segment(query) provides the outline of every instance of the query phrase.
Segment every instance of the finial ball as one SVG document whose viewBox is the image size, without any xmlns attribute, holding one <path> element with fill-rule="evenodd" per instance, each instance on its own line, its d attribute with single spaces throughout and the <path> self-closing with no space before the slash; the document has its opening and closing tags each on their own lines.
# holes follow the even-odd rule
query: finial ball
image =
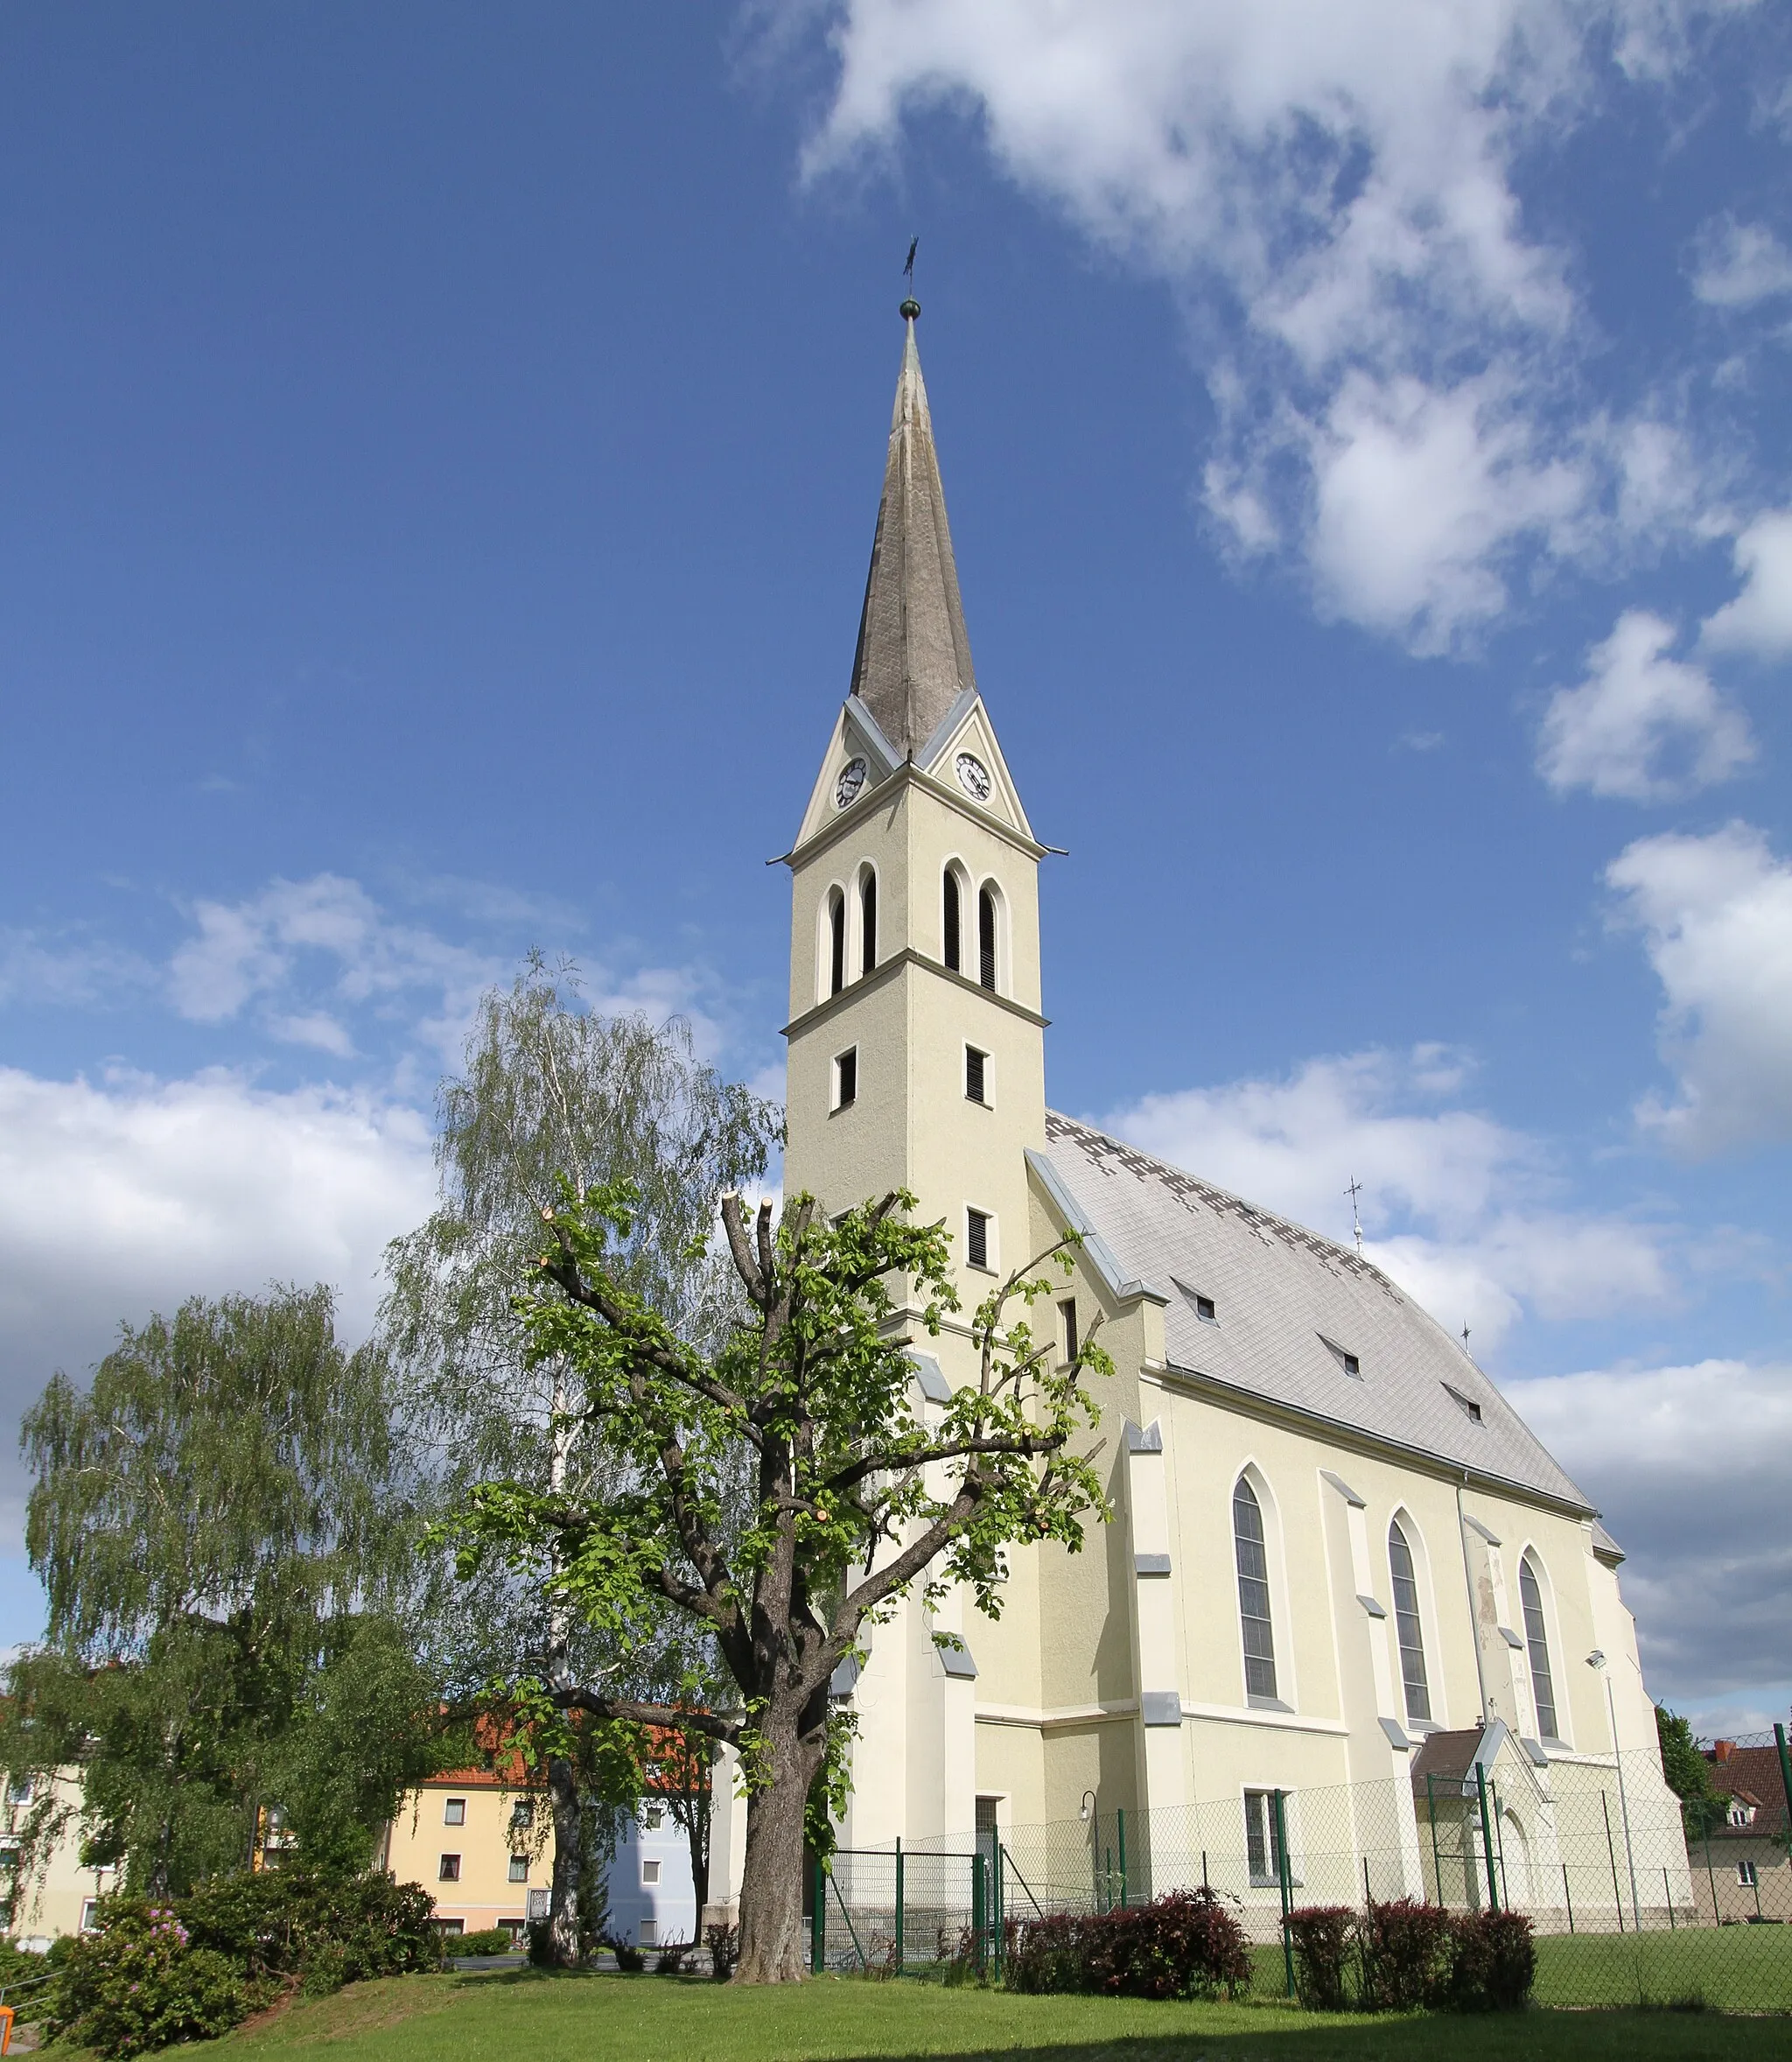
<svg viewBox="0 0 1792 2062">
<path fill-rule="evenodd" d="M 921 312 L 920 303 L 911 296 L 904 299 L 900 305 L 899 312 L 905 319 L 912 321 L 918 318 Z"/>
</svg>

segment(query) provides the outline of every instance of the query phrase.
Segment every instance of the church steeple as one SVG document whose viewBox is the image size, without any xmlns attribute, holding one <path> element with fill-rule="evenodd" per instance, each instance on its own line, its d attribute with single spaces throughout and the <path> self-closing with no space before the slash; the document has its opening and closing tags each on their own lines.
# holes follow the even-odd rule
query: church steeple
<svg viewBox="0 0 1792 2062">
<path fill-rule="evenodd" d="M 901 305 L 906 334 L 892 420 L 886 470 L 850 691 L 863 704 L 900 758 L 920 754 L 963 692 L 976 684 L 915 332 L 920 304 L 909 298 Z"/>
</svg>

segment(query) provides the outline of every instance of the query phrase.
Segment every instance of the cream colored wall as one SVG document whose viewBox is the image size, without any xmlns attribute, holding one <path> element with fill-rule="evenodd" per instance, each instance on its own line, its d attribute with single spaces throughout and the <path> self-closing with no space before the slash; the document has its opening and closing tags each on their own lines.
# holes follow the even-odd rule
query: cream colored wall
<svg viewBox="0 0 1792 2062">
<path fill-rule="evenodd" d="M 519 1832 L 516 1848 L 529 1856 L 529 1880 L 514 1883 L 508 1880 L 513 1817 L 522 1793 L 497 1787 L 430 1784 L 408 1795 L 388 1832 L 387 1864 L 397 1883 L 416 1883 L 434 1898 L 438 1919 L 461 1919 L 468 1933 L 526 1918 L 528 1890 L 549 1885 L 550 1864 L 531 1828 Z M 446 1852 L 461 1855 L 460 1879 L 452 1883 L 439 1880 L 440 1856 Z M 444 1823 L 444 1806 L 451 1798 L 466 1801 L 466 1823 L 454 1827 Z"/>
<path fill-rule="evenodd" d="M 84 1865 L 80 1859 L 82 1835 L 78 1813 L 81 1792 L 78 1778 L 69 1772 L 54 1778 L 58 1806 L 69 1807 L 69 1814 L 39 1873 L 11 1886 L 11 1915 L 6 1935 L 21 1945 L 46 1946 L 52 1939 L 80 1931 L 83 1914 L 89 1902 L 116 1890 L 118 1870 Z M 16 1836 L 32 1806 L 30 1799 L 4 1806 L 6 1832 Z"/>
</svg>

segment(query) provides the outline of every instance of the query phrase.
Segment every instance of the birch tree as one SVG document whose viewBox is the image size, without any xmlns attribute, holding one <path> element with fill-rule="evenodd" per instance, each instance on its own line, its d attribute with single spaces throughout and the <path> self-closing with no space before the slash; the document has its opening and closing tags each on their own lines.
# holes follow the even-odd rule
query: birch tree
<svg viewBox="0 0 1792 2062">
<path fill-rule="evenodd" d="M 598 1502 L 619 1480 L 616 1458 L 582 1414 L 579 1374 L 564 1356 L 533 1353 L 513 1305 L 535 1273 L 542 1214 L 564 1175 L 586 1184 L 625 1181 L 638 1199 L 634 1231 L 614 1258 L 630 1292 L 675 1315 L 681 1334 L 712 1343 L 728 1336 L 740 1291 L 725 1254 L 717 1250 L 717 1210 L 723 1189 L 757 1182 L 780 1135 L 781 1112 L 744 1088 L 729 1084 L 695 1055 L 688 1026 L 587 1009 L 574 970 L 532 957 L 509 989 L 481 1002 L 465 1048 L 462 1072 L 443 1084 L 437 1152 L 440 1206 L 423 1227 L 388 1249 L 382 1333 L 401 1371 L 402 1410 L 430 1449 L 439 1493 L 448 1504 L 464 1501 L 477 1483 L 500 1477 L 555 1500 Z M 614 1687 L 626 1659 L 550 1586 L 527 1586 L 488 1568 L 464 1626 L 461 1673 L 470 1684 L 489 1680 L 515 1692 L 510 1708 L 564 1715 L 524 1731 L 539 1746 L 552 1821 L 550 1932 L 554 1960 L 579 1958 L 579 1888 L 594 1816 L 580 1791 L 587 1743 L 564 1730 L 564 1705 L 542 1705 L 540 1695 Z M 703 1700 L 708 1684 L 688 1684 L 683 1700 L 666 1689 L 667 1655 L 639 1649 L 626 1658 L 634 1681 L 654 1680 L 670 1708 Z"/>
</svg>

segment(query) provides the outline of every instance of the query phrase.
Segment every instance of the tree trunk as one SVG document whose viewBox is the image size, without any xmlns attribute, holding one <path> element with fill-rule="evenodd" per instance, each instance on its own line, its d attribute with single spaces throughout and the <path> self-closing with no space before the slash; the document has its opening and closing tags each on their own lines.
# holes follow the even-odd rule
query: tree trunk
<svg viewBox="0 0 1792 2062">
<path fill-rule="evenodd" d="M 789 1736 L 770 1741 L 774 1780 L 749 1798 L 740 1909 L 740 1957 L 734 1980 L 746 1982 L 773 1983 L 801 1981 L 808 1971 L 808 1955 L 802 1909 L 806 1803 L 820 1755 Z"/>
<path fill-rule="evenodd" d="M 548 1781 L 553 1820 L 554 1839 L 549 1925 L 550 1957 L 554 1967 L 572 1967 L 580 1960 L 579 1891 L 583 1862 L 583 1832 L 580 1788 L 574 1764 L 565 1757 L 553 1757 L 548 1763 Z"/>
</svg>

